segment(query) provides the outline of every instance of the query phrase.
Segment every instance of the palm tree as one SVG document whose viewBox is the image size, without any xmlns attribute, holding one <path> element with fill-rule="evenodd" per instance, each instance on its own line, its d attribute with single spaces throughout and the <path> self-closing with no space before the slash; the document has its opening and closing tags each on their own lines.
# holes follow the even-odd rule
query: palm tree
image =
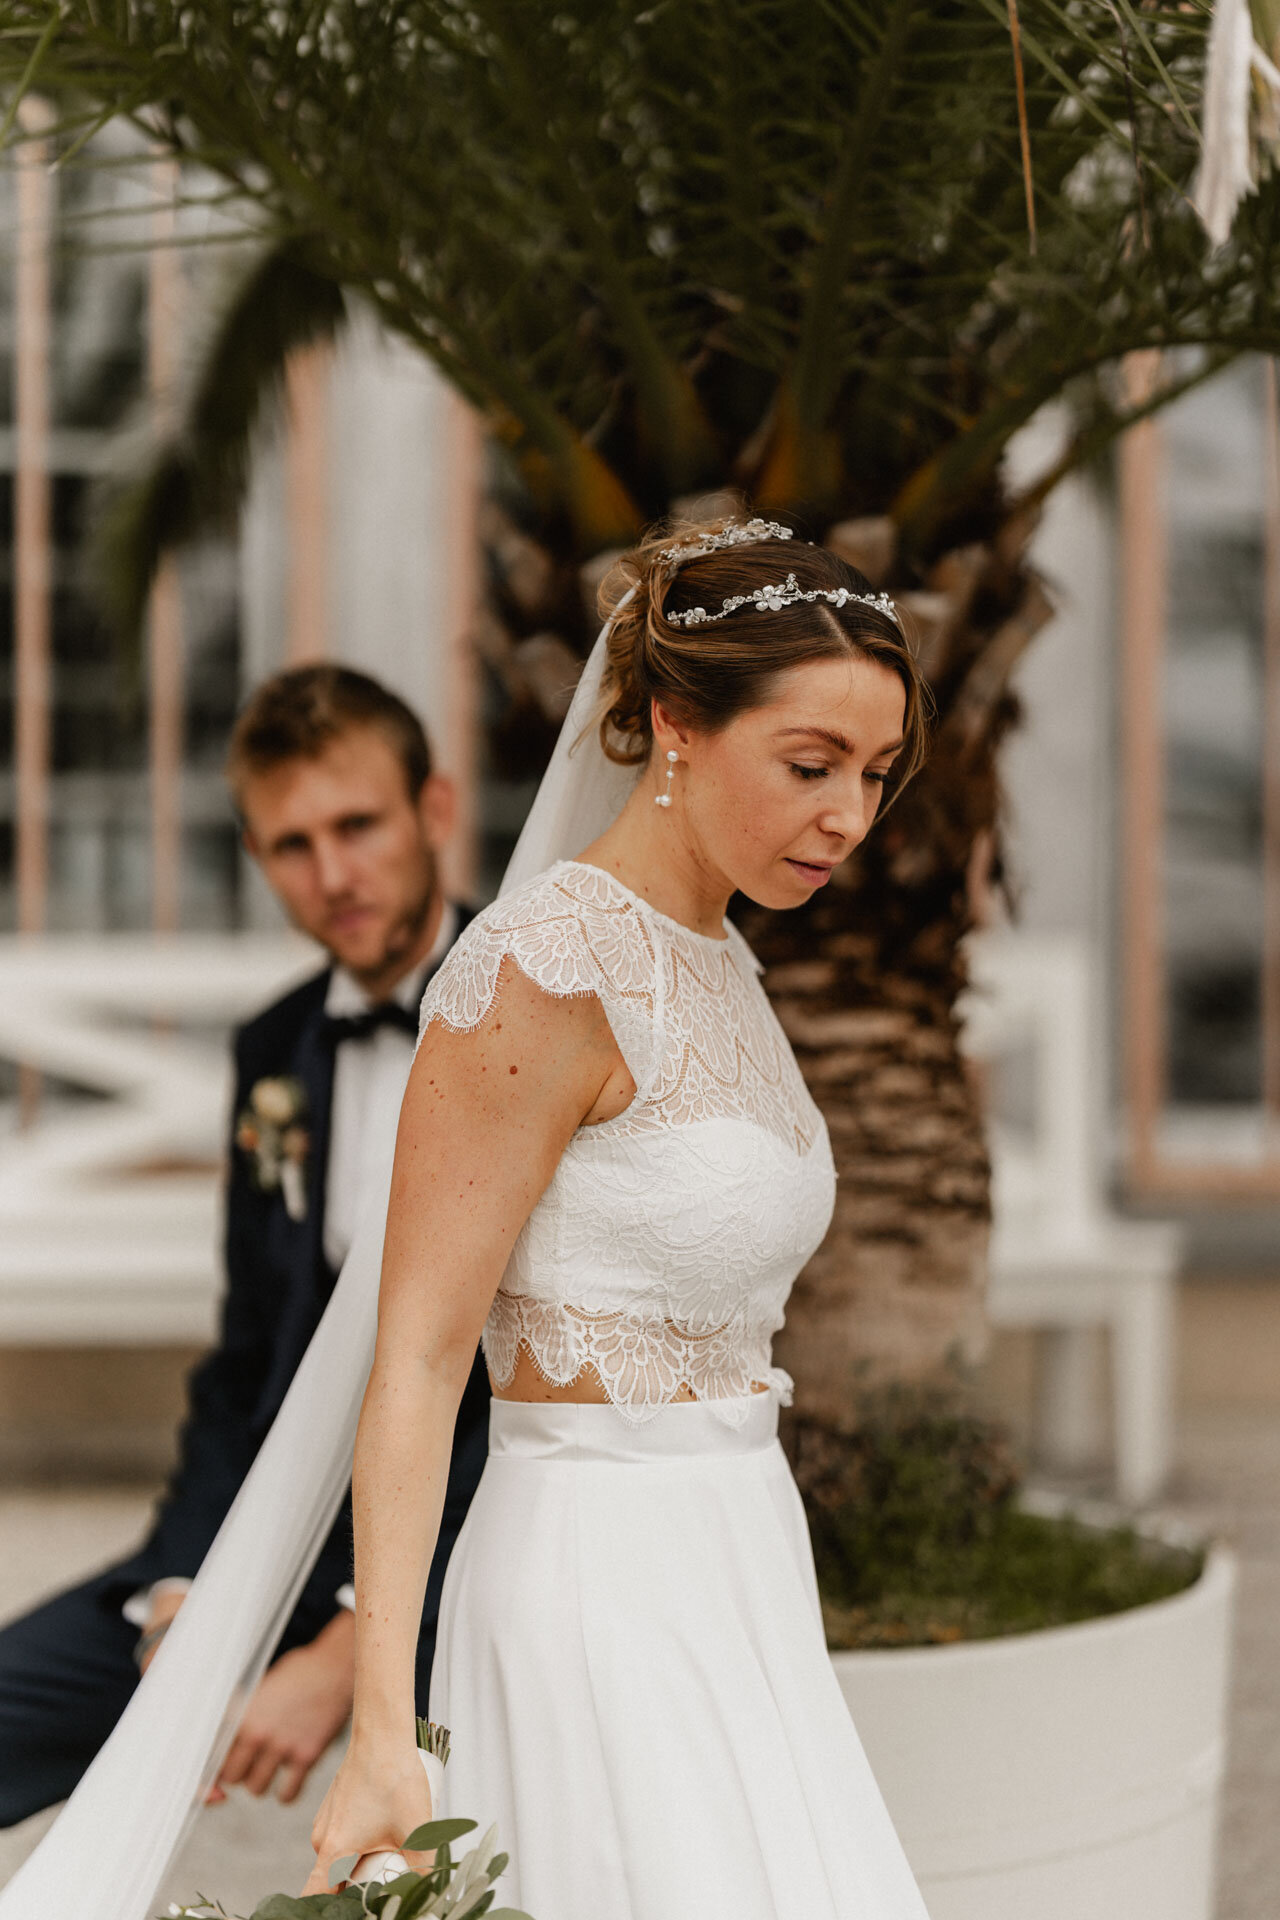
<svg viewBox="0 0 1280 1920">
<path fill-rule="evenodd" d="M 491 612 L 510 646 L 550 630 L 582 655 L 593 631 L 582 583 L 600 557 L 694 495 L 726 489 L 846 553 L 914 610 L 940 719 L 934 756 L 845 875 L 804 913 L 751 923 L 774 999 L 830 1124 L 842 1177 L 835 1229 L 798 1289 L 787 1352 L 809 1412 L 843 1426 L 857 1380 L 934 1378 L 979 1338 L 989 1193 L 981 1120 L 960 1063 L 955 1016 L 975 864 L 999 865 L 998 745 L 1017 717 L 1009 671 L 1052 609 L 1026 553 L 1041 502 L 1064 476 L 1099 456 L 1126 425 L 1240 354 L 1280 346 L 1278 196 L 1270 182 L 1247 202 L 1228 245 L 1211 254 L 1186 199 L 1197 155 L 1209 0 L 830 0 L 209 0 L 197 10 L 157 0 L 0 0 L 0 71 L 12 87 L 37 87 L 60 103 L 66 141 L 86 140 L 104 115 L 130 115 L 154 142 L 220 177 L 251 213 L 259 236 L 185 420 L 144 483 L 118 501 L 113 542 L 119 603 L 136 617 L 157 551 L 236 498 L 253 414 L 293 340 L 334 326 L 353 294 L 428 355 L 485 418 L 491 435 Z M 1053 467 L 1016 495 L 1002 473 L 1010 436 L 1057 397 L 1073 403 L 1074 434 Z M 1174 346 L 1178 371 L 1134 404 L 1118 374 L 1125 355 Z M 506 740 L 550 737 L 527 681 Z"/>
</svg>

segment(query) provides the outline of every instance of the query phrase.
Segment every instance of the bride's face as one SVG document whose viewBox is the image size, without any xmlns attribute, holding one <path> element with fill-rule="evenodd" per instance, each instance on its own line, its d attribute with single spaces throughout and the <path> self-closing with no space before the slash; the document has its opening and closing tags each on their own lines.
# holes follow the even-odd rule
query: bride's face
<svg viewBox="0 0 1280 1920">
<path fill-rule="evenodd" d="M 906 699 L 903 683 L 891 668 L 860 655 L 810 661 L 775 678 L 766 702 L 741 714 L 713 733 L 679 726 L 658 708 L 654 713 L 655 748 L 648 776 L 658 789 L 665 787 L 668 748 L 679 752 L 671 811 L 687 837 L 691 853 L 705 872 L 762 905 L 779 909 L 803 904 L 857 847 L 873 824 L 894 759 L 902 744 Z"/>
</svg>

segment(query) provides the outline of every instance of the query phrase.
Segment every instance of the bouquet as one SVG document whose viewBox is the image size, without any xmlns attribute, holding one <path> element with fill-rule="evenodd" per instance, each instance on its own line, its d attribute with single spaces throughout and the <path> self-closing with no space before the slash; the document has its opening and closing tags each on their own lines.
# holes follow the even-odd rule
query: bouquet
<svg viewBox="0 0 1280 1920">
<path fill-rule="evenodd" d="M 496 1826 L 458 1859 L 453 1858 L 454 1843 L 478 1828 L 475 1821 L 458 1818 L 431 1821 L 414 1830 L 401 1844 L 405 1851 L 433 1853 L 432 1865 L 420 1872 L 409 1867 L 402 1854 L 382 1853 L 338 1859 L 330 1869 L 330 1893 L 306 1896 L 274 1893 L 256 1906 L 250 1920 L 481 1920 L 530 1920 L 530 1916 L 510 1907 L 495 1908 L 496 1882 L 508 1864 L 508 1854 L 496 1852 Z M 449 1731 L 422 1720 L 418 1724 L 419 1751 L 434 1794 L 448 1756 Z M 193 1904 L 169 1907 L 167 1920 L 235 1920 L 217 1900 L 200 1894 Z M 359 1876 L 339 1888 L 350 1873 Z"/>
</svg>

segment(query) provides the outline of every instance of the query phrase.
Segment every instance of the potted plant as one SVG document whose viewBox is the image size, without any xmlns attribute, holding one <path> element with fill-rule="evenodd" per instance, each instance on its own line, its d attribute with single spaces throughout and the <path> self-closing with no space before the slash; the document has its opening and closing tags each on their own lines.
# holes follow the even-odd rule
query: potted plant
<svg viewBox="0 0 1280 1920">
<path fill-rule="evenodd" d="M 789 1441 L 810 1516 L 829 1644 L 838 1678 L 934 1920 L 1080 1920 L 1087 1914 L 1211 1920 L 1219 1790 L 1222 1776 L 1234 1562 L 1228 1552 L 1117 1523 L 1113 1516 L 1025 1498 L 1004 1434 L 992 1425 L 934 1404 L 896 1403 L 866 1415 L 857 1434 L 841 1442 L 814 1421 L 794 1421 Z"/>
</svg>

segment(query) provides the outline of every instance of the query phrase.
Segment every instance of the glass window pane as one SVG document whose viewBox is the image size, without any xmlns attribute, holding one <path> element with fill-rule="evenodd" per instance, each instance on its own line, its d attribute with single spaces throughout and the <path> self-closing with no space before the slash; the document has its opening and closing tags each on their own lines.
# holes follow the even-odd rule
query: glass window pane
<svg viewBox="0 0 1280 1920">
<path fill-rule="evenodd" d="M 1219 1110 L 1224 1121 L 1261 1101 L 1262 1085 L 1263 850 L 1262 819 L 1264 548 L 1263 363 L 1251 357 L 1176 404 L 1164 417 L 1169 569 L 1168 627 L 1163 702 L 1166 754 L 1164 846 L 1165 948 L 1169 1022 L 1167 1072 L 1171 1105 Z"/>
<path fill-rule="evenodd" d="M 118 456 L 119 434 L 146 416 L 149 255 L 156 176 L 133 131 L 110 127 L 94 148 L 103 166 L 86 160 L 55 173 L 50 356 L 53 567 L 51 680 L 52 684 L 48 926 L 54 932 L 149 928 L 152 920 L 152 801 L 149 771 L 149 695 L 145 642 L 125 646 L 103 618 L 90 549 L 99 477 Z M 234 541 L 217 539 L 184 556 L 182 565 L 183 749 L 180 925 L 210 931 L 237 926 L 243 917 L 243 871 L 236 827 L 220 773 L 225 744 L 241 688 L 238 557 Z M 14 321 L 12 260 L 0 267 L 0 639 L 0 932 L 15 925 L 13 747 L 12 356 Z M 185 318 L 192 319 L 200 283 L 183 258 Z M 0 165 L 0 193 L 12 223 L 15 168 Z"/>
</svg>

